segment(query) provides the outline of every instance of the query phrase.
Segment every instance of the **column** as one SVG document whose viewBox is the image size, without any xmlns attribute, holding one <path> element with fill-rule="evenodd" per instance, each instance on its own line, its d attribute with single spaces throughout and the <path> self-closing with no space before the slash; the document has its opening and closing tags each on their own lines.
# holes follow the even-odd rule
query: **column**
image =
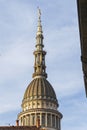
<svg viewBox="0 0 87 130">
<path fill-rule="evenodd" d="M 31 120 L 32 122 L 32 117 L 30 113 L 30 127 L 32 124 Z"/>
<path fill-rule="evenodd" d="M 25 115 L 25 127 L 27 123 L 27 119 Z"/>
<path fill-rule="evenodd" d="M 42 113 L 40 113 L 40 127 L 42 124 Z"/>
<path fill-rule="evenodd" d="M 55 129 L 56 127 L 56 114 L 55 116 Z"/>
<path fill-rule="evenodd" d="M 52 112 L 51 114 L 51 128 L 52 126 Z"/>
<path fill-rule="evenodd" d="M 20 124 L 18 124 L 22 126 L 22 116 L 20 119 Z"/>
<path fill-rule="evenodd" d="M 61 130 L 61 124 L 60 126 L 61 121 L 60 123 L 61 120 L 59 118 L 59 129 Z"/>
<path fill-rule="evenodd" d="M 46 114 L 46 118 L 45 116 L 46 121 L 45 124 L 47 128 L 47 112 Z"/>
<path fill-rule="evenodd" d="M 27 116 L 27 124 L 29 127 L 29 113 Z"/>
<path fill-rule="evenodd" d="M 22 118 L 22 125 L 24 125 L 24 115 Z"/>
<path fill-rule="evenodd" d="M 21 124 L 23 127 L 23 117 L 21 117 Z"/>
<path fill-rule="evenodd" d="M 29 127 L 29 113 L 27 116 L 27 124 Z"/>
<path fill-rule="evenodd" d="M 37 118 L 36 113 L 35 114 L 35 127 L 36 125 Z"/>
</svg>

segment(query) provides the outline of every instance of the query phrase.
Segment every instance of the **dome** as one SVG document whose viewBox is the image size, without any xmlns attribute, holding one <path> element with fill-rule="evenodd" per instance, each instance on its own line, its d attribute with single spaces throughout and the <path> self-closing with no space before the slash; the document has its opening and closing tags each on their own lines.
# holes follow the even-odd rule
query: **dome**
<svg viewBox="0 0 87 130">
<path fill-rule="evenodd" d="M 45 61 L 45 57 L 46 53 L 43 48 L 44 48 L 43 41 L 43 34 L 41 22 L 41 13 L 39 8 L 38 13 L 39 14 L 38 21 L 37 31 L 36 38 L 36 44 L 35 46 L 36 48 L 33 54 L 34 54 L 35 57 L 34 62 L 34 71 L 33 76 L 32 74 L 33 79 L 25 91 L 21 106 L 22 108 L 22 112 L 20 112 L 18 116 L 19 124 L 21 126 L 37 126 L 37 125 L 41 127 L 41 129 L 50 130 L 61 130 L 60 123 L 62 116 L 62 115 L 57 109 L 59 105 L 58 106 L 58 101 L 54 90 L 50 83 L 47 80 L 46 66 Z"/>
<path fill-rule="evenodd" d="M 46 100 L 56 103 L 58 106 L 58 103 L 55 92 L 53 88 L 50 83 L 45 79 L 47 78 L 35 78 L 35 80 L 34 78 L 28 86 L 25 92 L 24 97 L 22 102 L 24 105 L 24 103 L 29 101 L 38 99 L 39 100 Z"/>
</svg>

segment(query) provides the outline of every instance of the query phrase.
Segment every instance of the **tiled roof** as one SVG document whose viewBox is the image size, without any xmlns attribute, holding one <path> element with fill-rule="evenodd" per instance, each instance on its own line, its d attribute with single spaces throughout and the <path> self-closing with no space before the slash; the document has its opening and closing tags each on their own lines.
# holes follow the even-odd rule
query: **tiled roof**
<svg viewBox="0 0 87 130">
<path fill-rule="evenodd" d="M 40 128 L 38 128 L 35 126 L 30 126 L 32 127 L 28 126 L 0 126 L 0 130 L 40 130 Z"/>
</svg>

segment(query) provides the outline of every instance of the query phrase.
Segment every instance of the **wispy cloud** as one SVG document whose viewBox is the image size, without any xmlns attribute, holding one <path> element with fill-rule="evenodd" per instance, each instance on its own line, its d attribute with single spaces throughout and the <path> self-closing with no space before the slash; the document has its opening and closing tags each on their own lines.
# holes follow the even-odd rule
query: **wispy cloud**
<svg viewBox="0 0 87 130">
<path fill-rule="evenodd" d="M 86 130 L 87 128 L 86 124 L 87 120 L 85 115 L 85 111 L 87 108 L 87 103 L 85 102 L 86 100 L 85 98 L 83 101 L 82 96 L 79 96 L 77 95 L 69 99 L 66 99 L 66 102 L 64 99 L 63 104 L 64 109 L 62 110 L 64 113 L 64 118 L 62 124 L 63 130 L 64 128 L 64 127 L 68 129 L 69 130 L 71 127 L 71 129 L 75 129 L 75 130 L 80 128 L 81 129 L 85 128 L 84 129 Z M 83 109 L 80 108 L 85 108 Z M 68 114 L 67 112 L 68 109 Z M 84 122 L 83 120 L 84 117 Z"/>
<path fill-rule="evenodd" d="M 47 51 L 46 60 L 48 79 L 53 86 L 56 92 L 59 102 L 60 106 L 60 110 L 64 116 L 62 123 L 62 128 L 67 130 L 72 129 L 87 130 L 86 121 L 87 123 L 86 116 L 87 104 L 85 100 L 85 95 L 83 85 L 80 57 L 80 50 L 77 20 L 76 5 L 75 0 L 72 1 L 68 0 L 60 1 L 52 0 L 52 2 L 45 0 L 40 1 L 36 0 L 37 1 L 9 0 L 0 0 L 0 57 L 0 97 L 1 95 L 0 102 L 0 124 L 4 124 L 4 122 L 4 118 L 2 122 L 3 115 L 6 120 L 5 122 L 9 122 L 10 119 L 12 124 L 16 117 L 12 114 L 14 110 L 16 114 L 16 112 L 20 111 L 21 103 L 25 89 L 32 79 L 33 68 L 34 60 L 33 52 L 35 44 L 35 37 L 37 22 L 37 14 L 36 9 L 39 4 L 42 10 L 42 21 L 44 36 L 44 42 L 45 48 L 43 48 Z"/>
</svg>

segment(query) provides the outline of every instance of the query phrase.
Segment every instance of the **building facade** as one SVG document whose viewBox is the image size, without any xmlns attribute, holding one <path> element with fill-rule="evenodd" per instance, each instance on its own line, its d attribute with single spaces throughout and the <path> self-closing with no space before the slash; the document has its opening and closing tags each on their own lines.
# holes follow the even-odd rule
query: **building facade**
<svg viewBox="0 0 87 130">
<path fill-rule="evenodd" d="M 77 0 L 77 6 L 78 16 L 79 26 L 80 38 L 81 56 L 82 65 L 83 75 L 85 88 L 86 96 L 87 98 L 87 0 Z"/>
<path fill-rule="evenodd" d="M 45 57 L 46 53 L 43 48 L 44 48 L 43 39 L 44 39 L 43 34 L 41 22 L 41 12 L 39 8 L 38 11 L 38 23 L 36 37 L 36 49 L 33 54 L 34 54 L 35 57 L 34 66 L 33 80 L 31 82 L 28 86 L 24 94 L 24 96 L 22 102 L 22 113 L 21 111 L 18 115 L 19 125 L 22 126 L 36 126 L 38 124 L 41 128 L 49 130 L 60 130 L 61 128 L 61 121 L 62 115 L 58 110 L 59 105 L 58 102 L 55 92 L 52 86 L 47 79 L 46 67 L 45 62 Z"/>
</svg>

